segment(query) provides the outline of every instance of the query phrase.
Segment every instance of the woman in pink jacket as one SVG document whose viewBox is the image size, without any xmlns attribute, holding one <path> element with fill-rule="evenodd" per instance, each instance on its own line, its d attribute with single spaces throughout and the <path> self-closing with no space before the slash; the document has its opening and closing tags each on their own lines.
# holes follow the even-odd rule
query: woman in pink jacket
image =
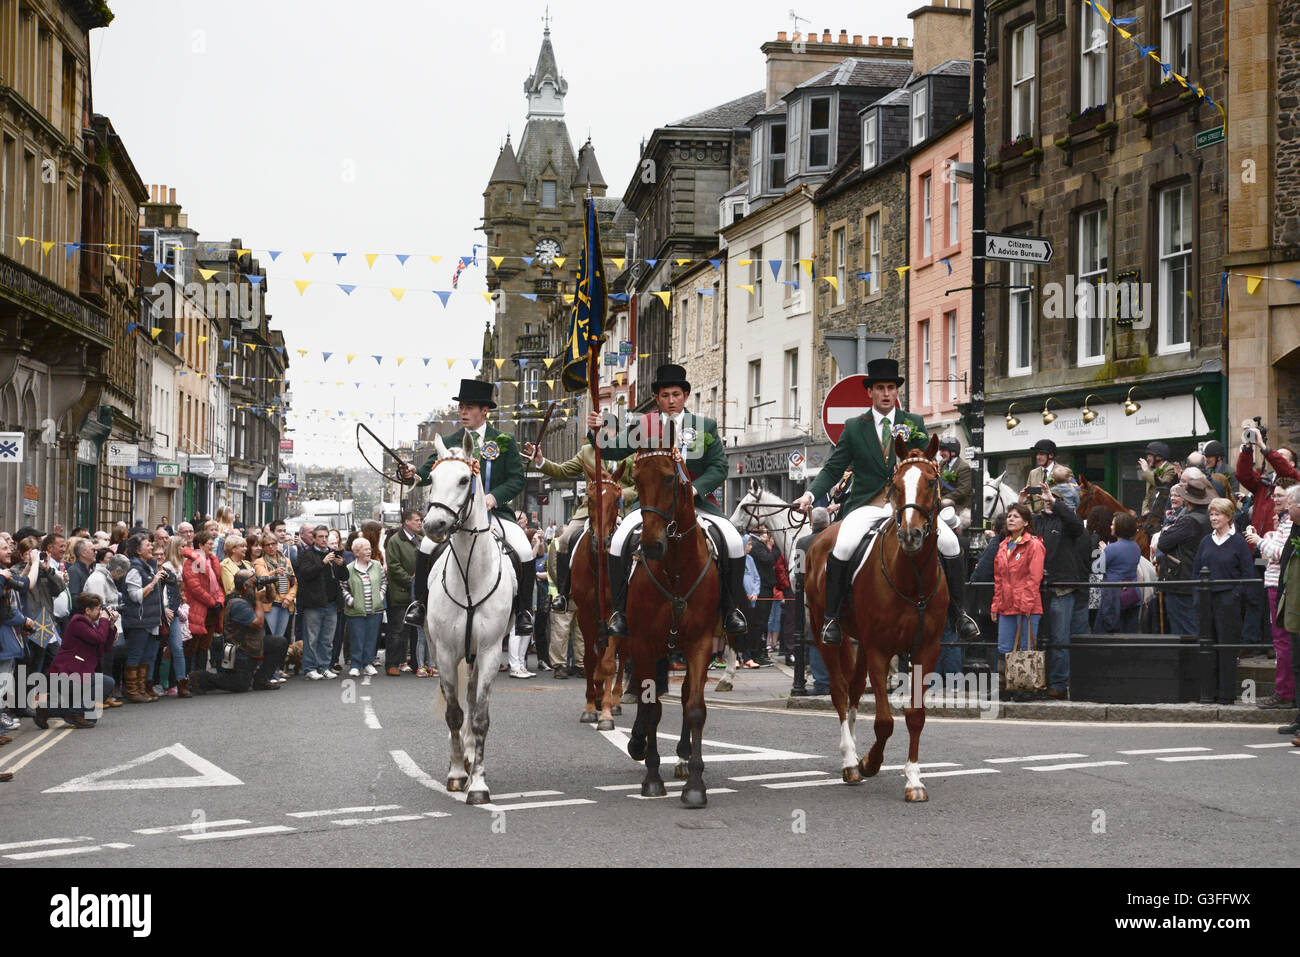
<svg viewBox="0 0 1300 957">
<path fill-rule="evenodd" d="M 1042 609 L 1041 589 L 1044 573 L 1045 548 L 1041 540 L 1032 534 L 1032 512 L 1027 505 L 1018 503 L 1011 506 L 1006 516 L 1006 536 L 997 546 L 998 550 L 994 562 L 994 596 L 991 608 L 991 618 L 998 623 L 998 648 L 1000 655 L 1012 651 L 1018 627 L 1022 630 L 1021 649 L 1027 649 L 1028 630 L 1031 626 L 1036 640 Z"/>
</svg>

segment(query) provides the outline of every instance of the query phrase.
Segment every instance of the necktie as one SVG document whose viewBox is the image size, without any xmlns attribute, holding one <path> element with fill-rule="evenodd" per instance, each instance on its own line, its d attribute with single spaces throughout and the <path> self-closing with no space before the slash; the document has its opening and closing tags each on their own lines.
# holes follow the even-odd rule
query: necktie
<svg viewBox="0 0 1300 957">
<path fill-rule="evenodd" d="M 881 423 L 880 443 L 882 455 L 887 462 L 889 455 L 890 422 L 888 418 L 882 418 Z"/>
</svg>

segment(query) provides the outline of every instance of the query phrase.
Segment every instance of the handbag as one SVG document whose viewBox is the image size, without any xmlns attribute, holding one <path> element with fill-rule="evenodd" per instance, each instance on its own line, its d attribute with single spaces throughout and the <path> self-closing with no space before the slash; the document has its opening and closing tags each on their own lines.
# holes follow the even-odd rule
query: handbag
<svg viewBox="0 0 1300 957">
<path fill-rule="evenodd" d="M 1034 650 L 1034 640 L 1032 619 L 1027 615 L 1020 615 L 1018 619 L 1013 650 L 1005 654 L 1005 679 L 1007 691 L 1032 691 L 1045 690 L 1047 683 L 1044 651 Z M 1022 627 L 1028 625 L 1027 650 L 1020 650 Z"/>
</svg>

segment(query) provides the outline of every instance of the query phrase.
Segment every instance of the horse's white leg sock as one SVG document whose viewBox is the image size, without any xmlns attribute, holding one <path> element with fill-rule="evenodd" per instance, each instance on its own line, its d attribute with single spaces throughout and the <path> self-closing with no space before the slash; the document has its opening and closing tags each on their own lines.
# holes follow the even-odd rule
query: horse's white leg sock
<svg viewBox="0 0 1300 957">
<path fill-rule="evenodd" d="M 857 545 L 875 524 L 892 514 L 892 510 L 889 506 L 880 507 L 867 505 L 857 508 L 844 519 L 833 552 L 834 557 L 844 562 L 850 559 Z"/>
</svg>

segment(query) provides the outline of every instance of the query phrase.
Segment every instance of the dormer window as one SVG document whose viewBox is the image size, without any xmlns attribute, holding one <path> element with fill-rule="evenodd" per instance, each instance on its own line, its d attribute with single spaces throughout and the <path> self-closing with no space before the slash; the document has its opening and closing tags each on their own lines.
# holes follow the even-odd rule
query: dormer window
<svg viewBox="0 0 1300 957">
<path fill-rule="evenodd" d="M 912 91 L 911 98 L 912 112 L 911 145 L 915 146 L 923 142 L 927 135 L 928 131 L 927 102 L 927 87 L 923 84 Z"/>
<path fill-rule="evenodd" d="M 878 161 L 878 113 L 872 112 L 864 116 L 862 130 L 862 169 L 868 170 L 875 166 Z"/>
<path fill-rule="evenodd" d="M 775 122 L 769 125 L 769 146 L 767 162 L 767 170 L 768 174 L 767 185 L 768 190 L 774 192 L 782 190 L 786 180 L 786 150 L 787 128 L 785 122 Z"/>
<path fill-rule="evenodd" d="M 827 168 L 831 162 L 831 137 L 832 125 L 831 96 L 810 98 L 809 110 L 808 169 Z"/>
</svg>

